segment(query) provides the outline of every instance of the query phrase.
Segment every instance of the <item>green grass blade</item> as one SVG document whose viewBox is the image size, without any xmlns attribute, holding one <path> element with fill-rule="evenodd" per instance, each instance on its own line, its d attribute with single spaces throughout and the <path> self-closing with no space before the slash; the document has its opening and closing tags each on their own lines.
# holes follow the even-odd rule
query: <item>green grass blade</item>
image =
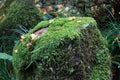
<svg viewBox="0 0 120 80">
<path fill-rule="evenodd" d="M 0 59 L 6 59 L 11 61 L 12 60 L 12 56 L 7 54 L 8 53 L 1 53 L 0 51 Z"/>
</svg>

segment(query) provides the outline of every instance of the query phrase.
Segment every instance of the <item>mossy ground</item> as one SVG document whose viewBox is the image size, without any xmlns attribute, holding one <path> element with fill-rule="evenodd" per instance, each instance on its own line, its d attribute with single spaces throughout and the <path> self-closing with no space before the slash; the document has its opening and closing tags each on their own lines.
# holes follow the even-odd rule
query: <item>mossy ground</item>
<svg viewBox="0 0 120 80">
<path fill-rule="evenodd" d="M 13 51 L 13 64 L 16 75 L 17 80 L 33 80 L 37 79 L 37 80 L 41 79 L 44 80 L 109 80 L 110 78 L 110 66 L 111 66 L 110 62 L 111 60 L 110 55 L 107 48 L 106 47 L 106 43 L 104 39 L 96 26 L 96 22 L 93 18 L 85 17 L 72 17 L 68 18 L 56 18 L 52 20 L 48 21 L 43 21 L 41 22 L 32 29 L 30 30 L 28 34 L 24 35 L 24 39 L 16 44 Z M 31 34 L 40 29 L 45 28 L 43 27 L 48 27 L 48 29 L 46 33 L 42 36 L 34 41 L 31 46 L 27 46 L 27 45 L 31 40 Z"/>
</svg>

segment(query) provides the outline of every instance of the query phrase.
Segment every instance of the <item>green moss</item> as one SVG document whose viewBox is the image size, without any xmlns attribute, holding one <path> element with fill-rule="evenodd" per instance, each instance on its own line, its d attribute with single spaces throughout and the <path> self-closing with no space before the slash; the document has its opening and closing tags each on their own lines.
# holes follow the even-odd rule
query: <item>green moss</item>
<svg viewBox="0 0 120 80">
<path fill-rule="evenodd" d="M 13 63 L 14 69 L 16 73 L 16 78 L 19 80 L 33 80 L 37 77 L 38 79 L 47 80 L 94 80 L 98 79 L 99 80 L 109 80 L 110 74 L 110 61 L 111 61 L 109 53 L 107 48 L 106 47 L 106 43 L 101 34 L 96 26 L 96 22 L 93 18 L 85 17 L 80 17 L 72 18 L 74 17 L 70 18 L 56 18 L 52 20 L 48 21 L 43 21 L 30 30 L 29 33 L 25 35 L 25 37 L 24 41 L 20 42 L 17 43 L 14 48 L 13 53 Z M 34 33 L 36 31 L 44 27 L 48 27 L 48 29 L 46 33 L 32 43 L 32 46 L 26 46 L 31 40 L 31 39 L 30 35 Z M 102 77 L 100 76 L 103 75 Z"/>
</svg>

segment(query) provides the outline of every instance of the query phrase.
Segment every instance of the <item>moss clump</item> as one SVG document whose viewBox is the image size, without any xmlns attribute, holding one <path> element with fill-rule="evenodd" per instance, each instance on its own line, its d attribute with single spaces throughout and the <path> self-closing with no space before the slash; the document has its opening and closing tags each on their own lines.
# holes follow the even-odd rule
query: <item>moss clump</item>
<svg viewBox="0 0 120 80">
<path fill-rule="evenodd" d="M 15 46 L 13 52 L 13 64 L 16 75 L 17 80 L 33 80 L 37 79 L 48 80 L 96 80 L 109 80 L 110 76 L 110 65 L 111 67 L 110 61 L 111 61 L 109 53 L 107 48 L 106 47 L 106 43 L 101 34 L 96 26 L 96 23 L 94 19 L 87 17 L 71 17 L 69 18 L 56 18 L 52 20 L 48 21 L 43 21 L 30 30 L 28 34 L 24 35 L 24 37 L 21 42 L 18 42 Z M 27 45 L 31 40 L 31 34 L 33 34 L 38 30 L 39 30 L 45 27 L 49 28 L 48 29 L 47 32 L 42 36 L 36 39 L 32 44 L 33 45 Z M 102 77 L 100 76 L 103 75 Z"/>
</svg>

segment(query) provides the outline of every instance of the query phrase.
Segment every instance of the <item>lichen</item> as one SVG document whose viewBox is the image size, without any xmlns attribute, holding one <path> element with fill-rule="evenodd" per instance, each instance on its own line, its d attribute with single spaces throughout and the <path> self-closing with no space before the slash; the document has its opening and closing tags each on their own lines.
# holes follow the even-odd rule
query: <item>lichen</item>
<svg viewBox="0 0 120 80">
<path fill-rule="evenodd" d="M 107 48 L 106 49 L 106 45 L 105 41 L 100 32 L 96 26 L 96 22 L 93 18 L 85 17 L 72 17 L 68 18 L 56 18 L 52 20 L 48 21 L 43 21 L 41 22 L 32 29 L 30 30 L 28 34 L 24 35 L 24 39 L 16 44 L 13 51 L 13 63 L 14 69 L 16 73 L 16 78 L 19 80 L 33 80 L 37 78 L 37 79 L 48 80 L 96 80 L 109 80 L 110 76 L 110 65 L 111 58 L 110 60 L 110 55 Z M 48 29 L 46 33 L 42 36 L 35 40 L 32 44 L 33 45 L 27 46 L 27 44 L 31 41 L 31 37 L 30 35 L 35 33 L 37 30 L 48 27 Z M 103 75 L 102 77 L 100 76 Z"/>
</svg>

